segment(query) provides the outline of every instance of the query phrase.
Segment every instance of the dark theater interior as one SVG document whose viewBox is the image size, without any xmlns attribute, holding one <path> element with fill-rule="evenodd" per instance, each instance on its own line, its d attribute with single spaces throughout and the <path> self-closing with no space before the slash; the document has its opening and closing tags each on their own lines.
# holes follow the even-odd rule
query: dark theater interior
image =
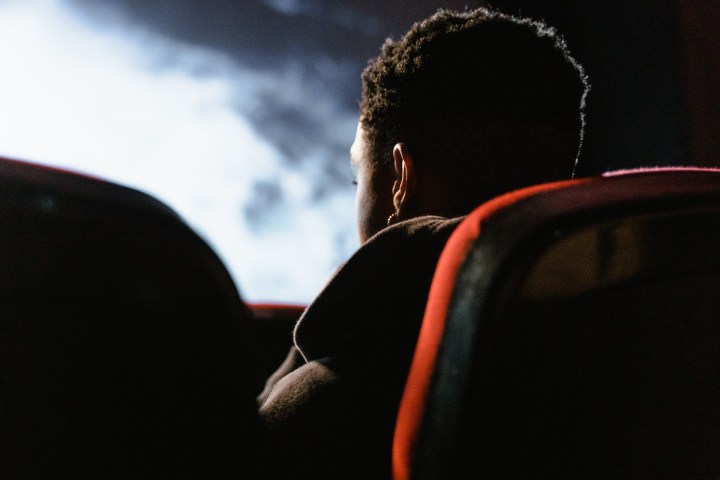
<svg viewBox="0 0 720 480">
<path fill-rule="evenodd" d="M 406 0 L 0 0 L 0 129 L 0 479 L 7 480 L 247 480 L 637 479 L 720 480 L 720 53 L 720 0 Z M 423 291 L 413 292 L 416 244 L 382 244 L 426 232 L 414 220 L 441 217 L 418 207 L 406 219 L 399 216 L 414 188 L 399 142 L 392 151 L 392 189 L 379 230 L 357 241 L 363 203 L 358 182 L 354 137 L 362 104 L 361 75 L 387 38 L 396 39 L 441 8 L 462 11 L 482 7 L 544 21 L 558 30 L 589 79 L 584 132 L 574 178 L 531 183 L 490 197 L 458 217 L 432 258 Z M 407 356 L 396 363 L 393 319 L 414 315 Z M 350 270 L 365 258 L 382 265 L 377 271 Z M 268 415 L 266 407 L 284 393 L 291 400 Z M 403 379 L 395 390 L 381 383 L 391 373 Z M 326 331 L 307 323 L 326 314 Z M 382 442 L 367 442 L 366 431 L 383 433 Z M 373 415 L 390 405 L 390 423 Z"/>
</svg>

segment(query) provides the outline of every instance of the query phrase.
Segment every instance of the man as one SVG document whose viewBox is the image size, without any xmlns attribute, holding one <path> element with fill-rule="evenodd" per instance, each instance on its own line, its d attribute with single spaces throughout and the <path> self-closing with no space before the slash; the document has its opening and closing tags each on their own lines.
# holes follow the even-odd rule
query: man
<svg viewBox="0 0 720 480">
<path fill-rule="evenodd" d="M 356 208 L 361 248 L 341 267 L 305 312 L 295 328 L 295 348 L 261 397 L 260 413 L 265 427 L 268 475 L 283 478 L 381 479 L 390 477 L 390 453 L 395 416 L 412 354 L 435 264 L 448 236 L 465 215 L 482 202 L 502 193 L 528 185 L 572 177 L 582 139 L 584 101 L 589 87 L 583 69 L 570 55 L 563 40 L 546 24 L 485 9 L 465 12 L 440 11 L 415 25 L 398 41 L 387 41 L 362 74 L 363 94 L 355 142 L 351 148 L 351 163 L 357 183 Z"/>
</svg>

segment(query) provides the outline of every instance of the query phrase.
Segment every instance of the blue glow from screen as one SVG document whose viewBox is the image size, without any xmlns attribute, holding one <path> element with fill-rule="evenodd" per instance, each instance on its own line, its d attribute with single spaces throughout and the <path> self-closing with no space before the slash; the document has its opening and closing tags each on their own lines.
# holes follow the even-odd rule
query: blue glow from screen
<svg viewBox="0 0 720 480">
<path fill-rule="evenodd" d="M 229 269 L 245 299 L 252 301 L 308 302 L 337 267 L 356 247 L 353 195 L 349 180 L 346 188 L 333 188 L 318 196 L 318 183 L 324 178 L 328 157 L 335 154 L 319 144 L 303 150 L 295 168 L 290 168 L 286 152 L 259 132 L 249 116 L 258 114 L 260 98 L 275 98 L 329 125 L 326 134 L 335 145 L 350 145 L 355 128 L 356 115 L 301 81 L 300 65 L 291 62 L 274 69 L 251 68 L 237 64 L 222 52 L 176 41 L 135 23 L 119 11 L 100 9 L 89 15 L 76 4 L 55 0 L 0 0 L 0 60 L 4 68 L 0 80 L 0 155 L 87 172 L 150 193 L 171 206 L 212 246 Z M 324 68 L 341 69 L 346 66 L 321 58 Z M 336 158 L 344 165 L 346 158 Z"/>
</svg>

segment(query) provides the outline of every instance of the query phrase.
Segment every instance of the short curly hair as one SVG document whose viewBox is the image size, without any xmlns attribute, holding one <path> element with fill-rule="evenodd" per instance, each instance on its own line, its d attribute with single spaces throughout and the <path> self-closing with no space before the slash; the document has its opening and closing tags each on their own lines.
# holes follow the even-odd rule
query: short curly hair
<svg viewBox="0 0 720 480">
<path fill-rule="evenodd" d="M 589 86 L 583 67 L 571 56 L 565 42 L 553 28 L 540 21 L 508 15 L 485 8 L 461 12 L 441 9 L 425 20 L 415 23 L 399 41 L 386 40 L 379 55 L 370 61 L 362 74 L 362 99 L 360 105 L 360 120 L 369 141 L 370 158 L 379 165 L 391 166 L 393 145 L 398 142 L 406 142 L 420 168 L 426 166 L 461 187 L 465 182 L 468 189 L 477 188 L 478 175 L 484 179 L 484 195 L 488 197 L 528 184 L 572 177 L 584 131 L 584 105 Z"/>
</svg>

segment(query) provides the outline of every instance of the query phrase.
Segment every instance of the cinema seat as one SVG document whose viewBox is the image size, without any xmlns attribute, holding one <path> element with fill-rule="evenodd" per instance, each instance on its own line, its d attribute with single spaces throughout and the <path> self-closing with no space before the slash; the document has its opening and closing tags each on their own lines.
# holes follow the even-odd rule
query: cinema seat
<svg viewBox="0 0 720 480">
<path fill-rule="evenodd" d="M 479 478 L 668 479 L 720 478 L 720 194 L 720 171 L 689 168 L 659 168 L 610 173 L 602 176 L 531 187 L 504 195 L 479 207 L 455 231 L 441 257 L 433 282 L 415 355 L 398 416 L 393 451 L 394 480 Z"/>
<path fill-rule="evenodd" d="M 146 479 L 255 478 L 252 464 L 256 427 L 255 391 L 246 387 L 249 359 L 245 359 L 247 310 L 226 269 L 205 242 L 171 209 L 148 195 L 110 182 L 51 168 L 1 158 L 0 162 L 0 473 L 1 479 Z"/>
</svg>

